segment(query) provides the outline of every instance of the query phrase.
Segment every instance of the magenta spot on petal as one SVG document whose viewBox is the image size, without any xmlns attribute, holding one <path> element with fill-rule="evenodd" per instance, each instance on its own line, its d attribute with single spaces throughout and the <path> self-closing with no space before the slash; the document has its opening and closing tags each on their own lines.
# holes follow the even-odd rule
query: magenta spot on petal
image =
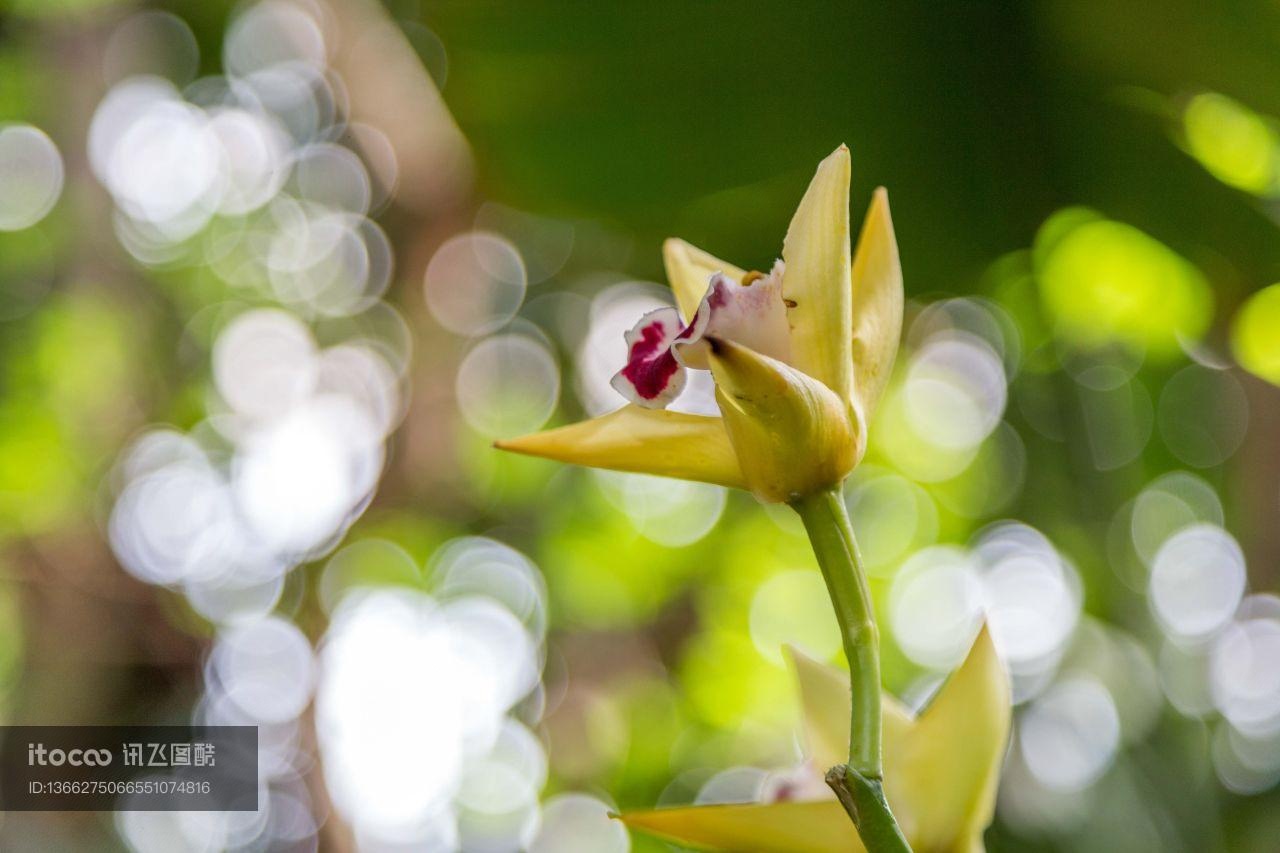
<svg viewBox="0 0 1280 853">
<path fill-rule="evenodd" d="M 797 793 L 796 786 L 790 781 L 779 784 L 773 795 L 772 802 L 779 803 L 791 802 L 796 799 Z"/>
<path fill-rule="evenodd" d="M 712 280 L 707 298 L 708 305 L 712 308 L 720 308 L 725 306 L 728 301 L 728 296 L 723 282 L 721 277 L 717 276 Z"/>
<path fill-rule="evenodd" d="M 630 349 L 629 356 L 629 361 L 650 358 L 663 346 L 664 338 L 664 331 L 661 321 L 656 320 L 640 330 L 640 338 L 633 343 Z"/>
<path fill-rule="evenodd" d="M 647 400 L 657 399 L 667 387 L 672 377 L 680 367 L 673 355 L 668 351 L 652 360 L 628 363 L 621 373 L 632 385 L 640 397 Z"/>
<path fill-rule="evenodd" d="M 621 371 L 622 376 L 630 383 L 640 397 L 647 400 L 654 400 L 666 389 L 679 366 L 669 348 L 664 346 L 664 331 L 660 322 L 654 322 L 640 330 L 640 337 L 631 346 L 628 363 Z"/>
</svg>

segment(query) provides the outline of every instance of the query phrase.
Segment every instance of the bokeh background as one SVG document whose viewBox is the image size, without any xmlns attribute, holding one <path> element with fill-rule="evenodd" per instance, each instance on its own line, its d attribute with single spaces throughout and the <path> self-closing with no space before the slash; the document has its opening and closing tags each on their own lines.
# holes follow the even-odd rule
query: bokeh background
<svg viewBox="0 0 1280 853">
<path fill-rule="evenodd" d="M 784 642 L 839 663 L 839 641 L 820 578 L 795 520 L 721 488 L 573 469 L 494 453 L 490 441 L 619 406 L 607 380 L 623 359 L 622 330 L 671 296 L 661 281 L 660 240 L 676 234 L 748 268 L 767 269 L 816 162 L 842 141 L 853 150 L 855 207 L 879 184 L 889 188 L 911 303 L 895 379 L 847 494 L 883 621 L 887 686 L 918 707 L 961 657 L 984 611 L 1015 678 L 1016 722 L 989 850 L 1274 851 L 1280 821 L 1280 284 L 1280 8 L 1269 2 L 930 4 L 268 0 L 255 3 L 8 0 L 0 6 L 0 710 L 10 724 L 229 722 L 261 726 L 262 810 L 248 814 L 4 814 L 4 850 L 272 850 L 665 851 L 604 817 L 618 807 L 757 800 L 806 779 Z M 707 383 L 692 382 L 678 408 L 713 407 Z"/>
</svg>

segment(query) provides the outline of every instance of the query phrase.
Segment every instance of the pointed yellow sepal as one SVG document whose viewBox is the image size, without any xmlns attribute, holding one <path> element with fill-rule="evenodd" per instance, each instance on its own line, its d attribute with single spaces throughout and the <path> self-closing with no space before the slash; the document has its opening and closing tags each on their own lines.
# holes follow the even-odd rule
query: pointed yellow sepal
<svg viewBox="0 0 1280 853">
<path fill-rule="evenodd" d="M 1011 703 L 1008 677 L 984 626 L 961 667 L 948 680 L 928 707 L 916 718 L 887 696 L 884 707 L 885 792 L 905 835 L 916 852 L 982 853 L 982 834 L 993 818 L 996 786 L 1010 727 Z M 677 808 L 622 815 L 627 824 L 677 842 L 713 850 L 771 853 L 848 853 L 864 849 L 843 809 L 834 798 L 820 801 Z M 794 653 L 792 659 L 800 686 L 813 762 L 820 767 L 827 761 L 838 764 L 846 759 L 850 699 L 847 674 Z"/>
<path fill-rule="evenodd" d="M 844 401 L 825 385 L 786 364 L 729 341 L 714 341 L 710 361 L 724 422 L 748 488 L 764 502 L 784 502 L 836 486 L 849 474 L 859 455 L 863 436 L 851 419 Z"/>
<path fill-rule="evenodd" d="M 680 239 L 670 238 L 663 243 L 663 256 L 665 269 L 682 318 L 687 322 L 691 320 L 707 290 L 710 277 L 716 273 L 722 273 L 735 281 L 741 281 L 745 274 L 744 270 L 718 258 Z"/>
<path fill-rule="evenodd" d="M 791 331 L 792 362 L 796 368 L 823 383 L 843 399 L 849 399 L 853 368 L 851 350 L 852 311 L 849 201 L 850 159 L 848 148 L 843 145 L 821 162 L 791 222 L 783 244 L 783 289 Z"/>
<path fill-rule="evenodd" d="M 720 418 L 628 405 L 607 415 L 540 433 L 494 443 L 500 449 L 563 462 L 619 471 L 650 474 L 704 482 L 735 488 L 747 488 L 723 422 Z"/>
<path fill-rule="evenodd" d="M 910 829 L 904 826 L 917 850 L 961 849 L 963 843 L 978 843 L 978 851 L 982 833 L 993 819 L 999 775 L 1006 750 L 1012 715 L 1011 688 L 1006 669 L 997 654 L 988 627 L 984 624 L 963 664 L 944 685 L 915 722 L 904 748 L 896 757 L 886 753 L 886 791 L 896 810 L 898 801 L 911 818 Z"/>
<path fill-rule="evenodd" d="M 863 417 L 869 420 L 889 380 L 899 343 L 903 321 L 904 293 L 901 265 L 886 191 L 880 187 L 875 192 L 863 224 L 852 266 L 852 325 L 853 398 Z"/>
<path fill-rule="evenodd" d="M 843 808 L 834 798 L 828 801 L 787 802 L 772 804 L 713 805 L 666 809 L 624 814 L 620 819 L 630 827 L 677 843 L 708 850 L 763 853 L 851 853 L 864 850 L 853 825 Z"/>
</svg>

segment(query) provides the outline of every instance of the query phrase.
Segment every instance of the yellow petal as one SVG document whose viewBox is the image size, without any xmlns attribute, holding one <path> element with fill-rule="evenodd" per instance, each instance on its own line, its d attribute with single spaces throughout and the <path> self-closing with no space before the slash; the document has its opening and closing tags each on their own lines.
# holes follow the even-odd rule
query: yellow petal
<svg viewBox="0 0 1280 853">
<path fill-rule="evenodd" d="M 787 653 L 799 687 L 808 755 L 814 767 L 821 772 L 848 760 L 851 700 L 849 675 L 846 671 L 814 660 L 793 648 L 788 648 Z M 895 756 L 901 752 L 913 722 L 912 713 L 889 693 L 882 693 L 882 742 L 886 762 L 891 764 Z"/>
<path fill-rule="evenodd" d="M 849 399 L 852 377 L 851 337 L 852 315 L 849 202 L 850 159 L 848 149 L 843 145 L 821 163 L 790 224 L 783 246 L 783 293 L 788 305 L 788 317 L 792 331 L 791 362 L 800 370 L 824 383 L 842 399 Z"/>
<path fill-rule="evenodd" d="M 1010 684 L 1003 664 L 998 657 L 988 629 L 984 624 L 963 664 L 948 680 L 926 710 L 917 718 L 903 752 L 890 763 L 887 752 L 885 778 L 891 804 L 911 814 L 911 827 L 903 826 L 916 850 L 980 850 L 980 836 L 993 818 L 998 777 L 1005 755 L 1011 716 Z"/>
<path fill-rule="evenodd" d="M 745 274 L 743 270 L 712 255 L 680 239 L 672 238 L 665 241 L 663 247 L 664 262 L 669 282 L 682 317 L 688 323 L 692 317 L 707 290 L 710 276 L 720 271 L 732 279 L 740 282 Z"/>
<path fill-rule="evenodd" d="M 883 706 L 883 739 L 886 795 L 908 839 L 916 850 L 949 850 L 982 853 L 982 834 L 993 818 L 998 776 L 1004 757 L 1011 716 L 1010 688 L 1005 670 L 996 653 L 987 628 L 982 628 L 967 657 L 924 712 L 917 717 L 886 693 Z M 811 660 L 793 651 L 791 657 L 800 685 L 808 741 L 814 763 L 820 770 L 847 759 L 849 701 L 849 676 L 841 670 Z"/>
<path fill-rule="evenodd" d="M 622 815 L 621 819 L 630 827 L 643 830 L 675 842 L 705 849 L 759 853 L 854 853 L 864 849 L 846 812 L 834 798 L 822 801 L 761 804 L 699 806 L 653 810 Z"/>
<path fill-rule="evenodd" d="M 886 190 L 879 188 L 875 192 L 864 222 L 852 264 L 852 323 L 853 395 L 864 418 L 869 420 L 889 378 L 898 347 L 902 328 L 904 295 L 901 267 Z"/>
<path fill-rule="evenodd" d="M 747 487 L 766 503 L 788 501 L 835 486 L 845 478 L 857 460 L 859 439 L 843 400 L 822 383 L 781 362 L 734 343 L 715 340 L 710 358 L 711 369 L 717 385 L 717 399 Z"/>
<path fill-rule="evenodd" d="M 747 488 L 723 423 L 719 418 L 628 405 L 616 411 L 600 417 L 544 432 L 494 443 L 501 449 L 585 466 L 679 478 L 739 488 Z"/>
<path fill-rule="evenodd" d="M 916 851 L 983 852 L 982 833 L 993 817 L 997 777 L 1004 755 L 1012 711 L 1008 678 L 984 626 L 965 660 L 918 719 L 888 695 L 884 696 L 884 745 L 886 794 L 907 837 Z M 680 843 L 713 850 L 767 853 L 832 853 L 864 850 L 843 808 L 832 799 L 782 803 L 675 808 L 628 814 L 621 818 L 629 825 Z M 815 763 L 843 763 L 848 740 L 849 682 L 846 673 L 789 650 L 800 686 Z"/>
</svg>

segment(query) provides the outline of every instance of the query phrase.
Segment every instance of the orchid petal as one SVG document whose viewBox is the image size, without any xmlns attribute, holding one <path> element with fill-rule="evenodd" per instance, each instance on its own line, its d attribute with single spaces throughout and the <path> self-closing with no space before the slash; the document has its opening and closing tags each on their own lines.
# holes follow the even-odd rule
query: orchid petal
<svg viewBox="0 0 1280 853">
<path fill-rule="evenodd" d="M 732 340 L 785 362 L 789 349 L 789 331 L 781 291 L 781 263 L 768 275 L 750 274 L 740 283 L 721 273 L 712 274 L 702 300 L 687 326 L 683 326 L 675 308 L 660 308 L 645 314 L 625 336 L 629 360 L 611 380 L 611 385 L 629 401 L 645 408 L 664 408 L 680 394 L 686 382 L 685 367 L 707 370 L 710 366 L 711 338 Z"/>
<path fill-rule="evenodd" d="M 886 191 L 881 187 L 875 191 L 863 225 L 852 263 L 852 322 L 853 396 L 857 401 L 863 417 L 869 420 L 889 380 L 902 329 L 904 296 L 902 274 L 896 240 Z"/>
<path fill-rule="evenodd" d="M 673 401 L 683 389 L 686 381 L 685 370 L 672 353 L 672 346 L 683 331 L 678 312 L 673 308 L 661 308 L 646 313 L 624 337 L 628 353 L 628 362 L 611 380 L 611 386 L 630 402 L 646 408 L 661 409 Z"/>
<path fill-rule="evenodd" d="M 710 279 L 704 296 L 687 329 L 675 341 L 675 354 L 684 365 L 698 369 L 709 369 L 710 342 L 706 338 L 729 340 L 781 361 L 788 361 L 790 349 L 790 335 L 782 291 L 782 265 L 779 261 L 768 276 L 757 273 L 748 274 L 740 282 L 722 273 L 714 274 Z"/>
<path fill-rule="evenodd" d="M 790 224 L 783 246 L 784 274 L 783 289 L 787 302 L 791 334 L 792 364 L 801 371 L 823 383 L 842 399 L 849 400 L 852 378 L 851 335 L 852 313 L 849 207 L 850 157 L 847 148 L 843 145 L 821 162 Z"/>
<path fill-rule="evenodd" d="M 761 804 L 717 805 L 670 808 L 625 814 L 620 817 L 627 825 L 678 843 L 716 850 L 762 853 L 848 853 L 865 850 L 845 810 L 833 799 L 820 801 Z"/>
<path fill-rule="evenodd" d="M 984 625 L 959 669 L 953 673 L 915 723 L 903 753 L 886 768 L 886 785 L 891 803 L 912 817 L 912 827 L 903 826 L 916 849 L 951 849 L 980 837 L 993 818 L 999 773 L 1005 754 L 1011 718 L 1011 695 L 1008 675 L 996 652 L 988 627 Z"/>
<path fill-rule="evenodd" d="M 862 438 L 855 430 L 842 400 L 822 383 L 781 362 L 730 341 L 716 340 L 710 361 L 724 423 L 750 490 L 765 502 L 782 502 L 838 484 L 852 470 Z"/>
<path fill-rule="evenodd" d="M 883 741 L 886 795 L 903 830 L 916 850 L 958 850 L 980 853 L 983 830 L 992 822 L 999 771 L 1004 757 L 1011 716 L 1011 698 L 1007 674 L 995 650 L 989 631 L 984 625 L 959 669 L 954 672 L 918 718 L 887 694 L 883 701 Z M 791 650 L 789 655 L 799 681 L 811 762 L 820 769 L 846 761 L 850 699 L 848 674 Z"/>
<path fill-rule="evenodd" d="M 663 249 L 664 263 L 669 281 L 682 316 L 687 323 L 692 319 L 706 292 L 710 278 L 716 273 L 722 273 L 735 281 L 741 281 L 746 272 L 680 239 L 670 238 L 664 242 Z"/>
<path fill-rule="evenodd" d="M 886 794 L 914 850 L 983 853 L 982 834 L 993 818 L 996 786 L 1010 726 L 1011 702 L 1008 678 L 985 625 L 959 669 L 951 676 L 924 712 L 916 718 L 889 696 L 884 696 L 883 719 Z M 628 814 L 621 817 L 630 826 L 676 842 L 715 850 L 769 853 L 820 853 L 865 850 L 842 807 L 832 799 L 739 805 L 694 806 Z M 814 764 L 843 763 L 848 740 L 849 683 L 847 674 L 788 649 L 799 682 Z"/>
<path fill-rule="evenodd" d="M 719 418 L 628 405 L 614 412 L 594 419 L 515 439 L 495 442 L 501 449 L 585 466 L 693 480 L 737 488 L 747 488 L 723 423 Z"/>
</svg>

